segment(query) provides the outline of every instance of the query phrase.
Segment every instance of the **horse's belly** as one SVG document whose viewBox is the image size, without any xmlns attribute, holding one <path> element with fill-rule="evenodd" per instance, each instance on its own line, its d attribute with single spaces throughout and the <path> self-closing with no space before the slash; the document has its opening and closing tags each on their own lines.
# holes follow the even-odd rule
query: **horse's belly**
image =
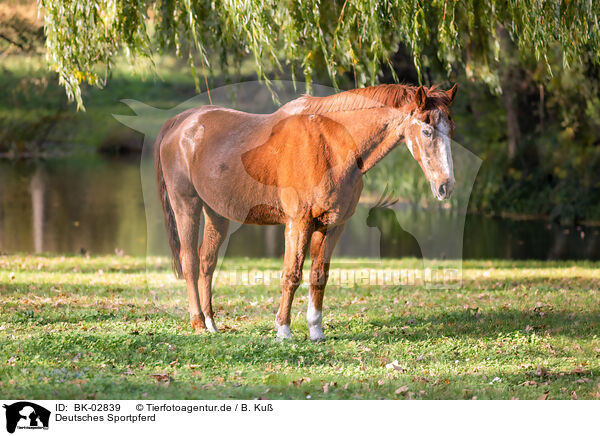
<svg viewBox="0 0 600 436">
<path fill-rule="evenodd" d="M 252 224 L 266 225 L 277 224 L 281 224 L 285 223 L 286 217 L 285 213 L 278 207 L 265 204 L 253 206 L 249 211 L 243 223 Z"/>
<path fill-rule="evenodd" d="M 201 183 L 195 183 L 197 191 L 204 202 L 218 214 L 236 222 L 254 224 L 283 224 L 286 217 L 280 206 L 277 188 L 267 186 L 253 180 L 246 173 L 236 171 L 228 177 L 213 177 L 205 178 Z"/>
</svg>

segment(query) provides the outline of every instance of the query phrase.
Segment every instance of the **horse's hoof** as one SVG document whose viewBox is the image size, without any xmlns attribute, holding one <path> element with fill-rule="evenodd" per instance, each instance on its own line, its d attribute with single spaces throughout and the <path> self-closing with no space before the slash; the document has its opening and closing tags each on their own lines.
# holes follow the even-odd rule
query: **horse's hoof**
<svg viewBox="0 0 600 436">
<path fill-rule="evenodd" d="M 212 318 L 207 318 L 209 317 L 205 318 L 205 322 L 206 328 L 209 332 L 214 333 L 218 333 L 218 330 Z"/>
<path fill-rule="evenodd" d="M 206 330 L 206 326 L 204 320 L 201 316 L 197 315 L 191 317 L 191 324 L 194 331 L 199 333 L 204 331 Z"/>
<path fill-rule="evenodd" d="M 309 333 L 311 341 L 316 342 L 318 342 L 325 341 L 325 337 L 321 328 L 319 327 L 309 327 Z"/>
<path fill-rule="evenodd" d="M 280 341 L 288 340 L 292 340 L 291 330 L 289 325 L 282 325 L 277 327 L 277 340 Z"/>
</svg>

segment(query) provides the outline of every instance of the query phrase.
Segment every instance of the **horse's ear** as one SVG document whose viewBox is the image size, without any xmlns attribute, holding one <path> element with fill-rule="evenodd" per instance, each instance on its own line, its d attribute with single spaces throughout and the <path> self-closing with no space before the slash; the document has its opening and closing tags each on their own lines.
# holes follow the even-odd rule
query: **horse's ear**
<svg viewBox="0 0 600 436">
<path fill-rule="evenodd" d="M 449 101 L 448 105 L 451 105 L 455 98 L 458 88 L 457 83 L 455 83 L 452 88 L 447 91 L 446 92 L 447 95 L 449 99 Z"/>
<path fill-rule="evenodd" d="M 415 94 L 415 101 L 416 105 L 419 110 L 423 110 L 425 108 L 427 99 L 426 92 L 423 86 L 419 86 Z"/>
</svg>

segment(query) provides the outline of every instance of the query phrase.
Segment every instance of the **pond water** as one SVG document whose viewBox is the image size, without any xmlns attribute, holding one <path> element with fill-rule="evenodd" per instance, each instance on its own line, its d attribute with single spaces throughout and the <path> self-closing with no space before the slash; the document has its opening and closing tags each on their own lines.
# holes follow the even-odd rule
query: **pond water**
<svg viewBox="0 0 600 436">
<path fill-rule="evenodd" d="M 145 255 L 148 248 L 146 217 L 138 159 L 116 160 L 98 158 L 68 159 L 20 162 L 0 161 L 0 252 L 33 252 L 109 254 L 117 252 L 134 255 Z M 461 247 L 450 241 L 440 249 L 436 241 L 425 240 L 432 230 L 447 226 L 455 241 L 463 240 L 462 253 L 463 258 L 536 259 L 600 259 L 600 233 L 597 227 L 578 227 L 566 228 L 543 221 L 522 221 L 467 215 L 464 225 L 464 237 L 460 238 L 463 218 L 452 215 L 451 211 L 436 211 L 436 215 L 404 205 L 396 206 L 392 209 L 376 209 L 360 203 L 355 217 L 348 225 L 337 249 L 337 256 L 384 257 L 424 256 L 429 257 L 460 257 Z M 242 226 L 232 234 L 227 249 L 227 256 L 278 257 L 283 253 L 283 228 L 279 226 Z M 155 251 L 163 253 L 165 248 L 158 247 Z"/>
</svg>

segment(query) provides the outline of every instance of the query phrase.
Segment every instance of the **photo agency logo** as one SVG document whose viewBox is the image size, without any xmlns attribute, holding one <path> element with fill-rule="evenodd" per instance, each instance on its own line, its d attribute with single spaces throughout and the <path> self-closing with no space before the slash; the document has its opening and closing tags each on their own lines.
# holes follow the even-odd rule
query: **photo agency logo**
<svg viewBox="0 0 600 436">
<path fill-rule="evenodd" d="M 42 429 L 47 430 L 49 427 L 49 423 L 51 412 L 45 408 L 32 402 L 21 401 L 8 405 L 4 404 L 6 419 L 6 431 L 11 434 L 15 432 L 16 429 L 23 430 L 33 430 Z"/>
<path fill-rule="evenodd" d="M 144 134 L 141 173 L 147 224 L 147 265 L 154 270 L 159 258 L 172 257 L 176 274 L 182 279 L 188 268 L 201 287 L 281 285 L 282 267 L 275 262 L 252 263 L 248 258 L 285 258 L 284 280 L 310 286 L 310 280 L 322 280 L 328 274 L 327 286 L 419 286 L 446 288 L 461 285 L 463 232 L 469 196 L 482 160 L 452 139 L 454 128 L 449 112 L 457 87 L 447 91 L 413 87 L 405 91 L 390 85 L 338 93 L 332 88 L 314 85 L 307 97 L 305 84 L 277 80 L 271 84 L 276 97 L 262 82 L 249 82 L 225 86 L 197 96 L 167 111 L 132 100 L 123 100 L 136 115 L 114 115 L 121 123 Z M 312 259 L 311 273 L 301 274 L 304 254 Z"/>
</svg>

